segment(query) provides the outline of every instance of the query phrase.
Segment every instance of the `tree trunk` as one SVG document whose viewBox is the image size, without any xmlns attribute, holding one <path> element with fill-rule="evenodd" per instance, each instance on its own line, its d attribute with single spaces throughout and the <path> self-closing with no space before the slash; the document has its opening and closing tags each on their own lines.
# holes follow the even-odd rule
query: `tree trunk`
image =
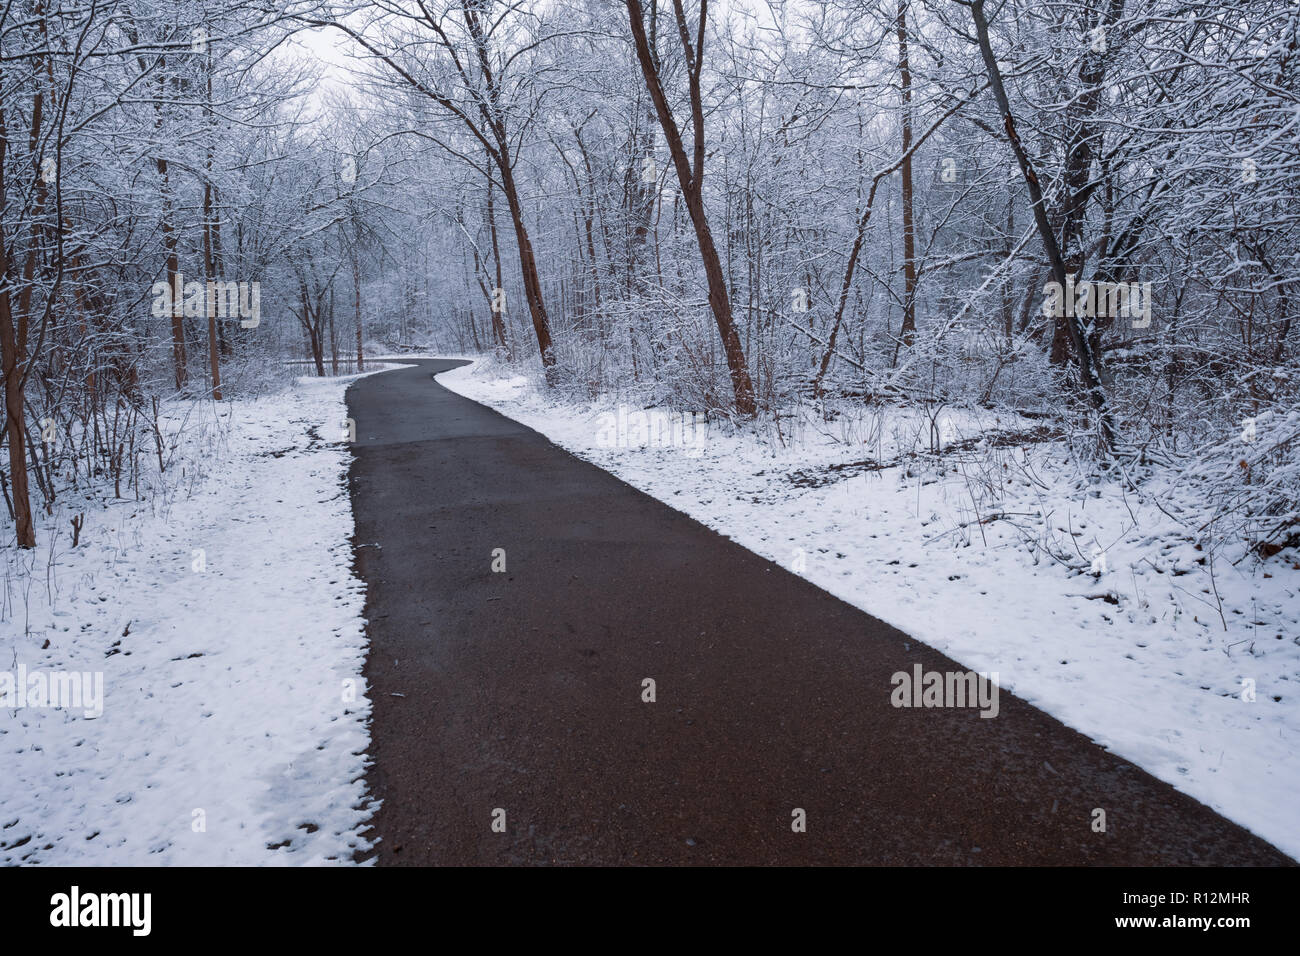
<svg viewBox="0 0 1300 956">
<path fill-rule="evenodd" d="M 1018 136 L 1001 76 L 989 39 L 988 26 L 984 13 L 984 0 L 973 0 L 971 8 L 978 41 L 992 90 L 1003 118 L 1005 132 L 1026 183 L 1031 200 L 1035 223 L 1048 258 L 1055 281 L 1064 289 L 1066 284 L 1066 267 L 1047 215 L 1038 178 Z M 1097 415 L 1102 449 L 1107 455 L 1114 452 L 1116 437 L 1105 394 L 1098 376 L 1091 347 L 1079 316 L 1070 314 L 1066 325 L 1077 363 L 1085 395 Z"/>
<path fill-rule="evenodd" d="M 524 220 L 524 216 L 512 170 L 507 144 L 503 135 L 499 141 L 501 160 L 499 168 L 517 243 L 526 298 L 548 382 L 553 380 L 552 370 L 556 363 L 548 320 L 543 300 L 541 286 L 532 246 Z"/>
<path fill-rule="evenodd" d="M 1101 133 L 1096 120 L 1096 114 L 1102 102 L 1105 69 L 1108 58 L 1114 56 L 1116 51 L 1089 50 L 1083 54 L 1078 74 L 1079 95 L 1071 101 L 1066 116 L 1074 119 L 1073 128 L 1068 130 L 1065 165 L 1062 178 L 1059 228 L 1061 256 L 1067 273 L 1082 279 L 1086 251 L 1080 246 L 1086 209 L 1095 184 L 1092 180 L 1093 159 L 1100 153 Z M 1052 365 L 1065 366 L 1068 362 L 1072 339 L 1064 317 L 1056 317 L 1050 359 Z M 1104 30 L 1114 24 L 1122 14 L 1125 0 L 1108 0 L 1108 9 L 1100 15 L 1096 26 Z"/>
<path fill-rule="evenodd" d="M 911 75 L 908 53 L 908 37 L 906 19 L 908 0 L 899 0 L 897 28 L 902 105 L 902 139 L 903 163 L 901 169 L 901 180 L 905 285 L 903 302 L 902 340 L 904 345 L 911 346 L 915 338 L 915 293 L 917 282 L 915 250 L 912 155 Z"/>
<path fill-rule="evenodd" d="M 224 261 L 221 242 L 221 218 L 220 191 L 217 185 L 213 183 L 212 190 L 213 216 L 211 227 L 212 245 L 212 252 L 215 275 L 221 279 L 225 278 Z M 226 324 L 218 323 L 217 329 L 219 350 L 221 355 L 229 358 L 233 355 L 232 340 L 233 335 L 227 335 Z"/>
<path fill-rule="evenodd" d="M 19 548 L 31 548 L 35 546 L 34 526 L 29 493 L 27 465 L 26 432 L 24 421 L 23 369 L 19 358 L 25 349 L 18 339 L 14 322 L 10 292 L 8 250 L 0 236 L 0 317 L 0 364 L 4 377 L 6 431 L 9 449 L 9 470 L 15 520 L 16 541 Z M 0 162 L 4 151 L 0 148 Z"/>
<path fill-rule="evenodd" d="M 333 286 L 331 286 L 329 295 L 328 314 L 328 326 L 331 354 L 331 363 L 332 375 L 337 376 L 339 372 L 339 356 L 334 317 L 334 307 L 335 303 Z"/>
<path fill-rule="evenodd" d="M 309 329 L 309 341 L 317 376 L 321 378 L 326 377 L 324 365 L 324 349 L 321 332 L 314 326 Z"/>
<path fill-rule="evenodd" d="M 216 401 L 222 401 L 218 336 L 217 327 L 216 276 L 212 236 L 212 187 L 210 180 L 205 183 L 203 205 L 204 224 L 203 235 L 208 348 L 212 387 L 212 398 Z M 209 153 L 209 173 L 211 170 L 211 153 Z"/>
<path fill-rule="evenodd" d="M 694 142 L 694 169 L 686 153 L 679 129 L 669 107 L 647 39 L 640 0 L 626 0 L 638 59 L 674 162 L 681 188 L 695 231 L 708 286 L 708 300 L 716 322 L 730 372 L 736 410 L 740 415 L 753 416 L 757 411 L 753 386 L 731 312 L 725 276 L 709 225 L 703 199 L 702 184 L 705 149 L 703 105 L 700 84 L 705 26 L 707 19 L 707 0 L 701 0 L 697 38 L 692 47 L 681 0 L 674 0 L 674 7 L 688 68 Z"/>
<path fill-rule="evenodd" d="M 173 213 L 171 192 L 168 175 L 168 160 L 158 157 L 157 166 L 161 181 L 162 203 L 162 215 L 161 226 L 166 254 L 167 281 L 172 291 L 172 305 L 171 326 L 175 384 L 178 392 L 185 387 L 187 380 L 187 360 L 183 316 L 183 290 L 177 288 L 177 276 L 179 272 L 179 264 L 176 235 L 172 219 Z"/>
<path fill-rule="evenodd" d="M 486 216 L 489 228 L 494 264 L 496 288 L 502 288 L 502 268 L 495 214 L 494 185 L 489 171 L 487 190 Z M 491 321 L 495 339 L 499 346 L 504 349 L 507 361 L 513 361 L 503 314 L 492 308 L 490 301 Z"/>
<path fill-rule="evenodd" d="M 632 227 L 628 237 L 626 289 L 629 295 L 633 294 L 637 277 L 649 272 L 649 238 L 655 203 L 658 196 L 658 182 L 647 182 L 645 173 L 647 161 L 653 158 L 655 146 L 654 130 L 658 123 L 655 103 L 651 97 L 646 104 L 642 120 L 645 125 L 639 135 L 634 135 L 634 140 L 640 147 L 635 150 L 634 161 L 629 167 L 627 188 L 628 220 Z M 650 0 L 650 10 L 647 45 L 655 72 L 659 72 L 660 64 L 657 49 L 657 0 Z"/>
<path fill-rule="evenodd" d="M 547 383 L 554 384 L 555 355 L 534 252 L 525 223 L 524 213 L 513 171 L 513 163 L 508 132 L 500 103 L 501 91 L 490 62 L 487 39 L 482 30 L 481 21 L 471 8 L 467 8 L 466 21 L 475 42 L 475 50 L 487 89 L 487 97 L 491 108 L 483 110 L 486 125 L 496 145 L 495 150 L 489 149 L 500 173 L 516 237 L 525 294 L 538 343 Z"/>
<path fill-rule="evenodd" d="M 361 283 L 359 261 L 355 254 L 352 259 L 352 266 L 354 285 L 354 313 L 356 336 L 356 350 L 357 372 L 364 371 L 363 346 L 363 330 L 361 300 Z"/>
<path fill-rule="evenodd" d="M 214 130 L 212 120 L 213 81 L 212 76 L 213 67 L 212 52 L 209 46 L 206 58 L 206 96 L 205 113 L 208 119 L 203 204 L 203 240 L 208 346 L 210 370 L 212 385 L 212 398 L 216 401 L 222 401 L 220 369 L 220 353 L 218 337 L 217 306 L 215 299 L 215 282 L 218 277 L 216 269 L 213 237 L 214 219 L 214 205 L 212 177 L 214 162 Z"/>
</svg>

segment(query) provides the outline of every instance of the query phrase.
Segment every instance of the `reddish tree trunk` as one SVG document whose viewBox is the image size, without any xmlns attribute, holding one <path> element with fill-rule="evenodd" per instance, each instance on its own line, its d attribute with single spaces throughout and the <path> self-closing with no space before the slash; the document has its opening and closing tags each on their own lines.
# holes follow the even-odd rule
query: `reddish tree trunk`
<svg viewBox="0 0 1300 956">
<path fill-rule="evenodd" d="M 736 411 L 743 416 L 756 413 L 754 390 L 731 311 L 725 276 L 709 225 L 703 199 L 702 182 L 705 151 L 704 138 L 704 117 L 700 80 L 708 0 L 701 0 L 696 42 L 691 44 L 685 16 L 680 0 L 674 0 L 674 10 L 687 63 L 694 138 L 693 167 L 662 87 L 655 56 L 649 46 L 639 0 L 626 0 L 638 59 L 670 150 L 681 188 L 695 231 L 708 286 L 708 300 L 716 322 L 730 372 Z"/>
</svg>

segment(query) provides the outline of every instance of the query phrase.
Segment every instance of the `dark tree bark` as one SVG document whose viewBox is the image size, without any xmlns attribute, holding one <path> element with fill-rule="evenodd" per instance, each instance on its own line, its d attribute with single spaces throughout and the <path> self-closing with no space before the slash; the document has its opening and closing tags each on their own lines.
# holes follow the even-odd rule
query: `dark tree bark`
<svg viewBox="0 0 1300 956">
<path fill-rule="evenodd" d="M 731 311 L 726 280 L 708 221 L 703 199 L 702 183 L 705 157 L 704 114 L 700 81 L 702 69 L 708 0 L 701 0 L 696 36 L 693 44 L 681 0 L 674 0 L 674 11 L 687 66 L 693 137 L 693 158 L 688 158 L 679 128 L 664 93 L 655 56 L 649 46 L 640 0 L 626 0 L 638 59 L 674 162 L 680 185 L 695 231 L 708 286 L 708 298 L 722 342 L 730 373 L 736 412 L 751 417 L 757 410 L 753 386 Z"/>
<path fill-rule="evenodd" d="M 1003 117 L 1004 130 L 1030 194 L 1035 223 L 1048 258 L 1054 279 L 1063 290 L 1066 284 L 1067 269 L 1048 217 L 1037 175 L 1017 133 L 998 65 L 992 50 L 984 10 L 985 0 L 974 0 L 970 5 L 979 45 L 991 88 Z M 1066 327 L 1076 360 L 1084 392 L 1098 419 L 1102 450 L 1108 454 L 1114 451 L 1116 437 L 1106 397 L 1098 373 L 1097 361 L 1080 317 L 1072 314 L 1067 317 Z"/>
<path fill-rule="evenodd" d="M 212 53 L 209 47 L 206 59 L 206 98 L 205 109 L 208 140 L 206 146 L 203 204 L 203 243 L 208 346 L 212 398 L 216 401 L 222 400 L 218 334 L 217 307 L 214 284 L 218 277 L 216 267 L 214 245 L 214 187 L 212 178 L 214 163 L 214 130 L 212 120 L 212 100 L 213 94 L 212 71 Z"/>
<path fill-rule="evenodd" d="M 333 286 L 331 285 L 329 293 L 328 316 L 328 326 L 331 354 L 331 365 L 332 375 L 337 376 L 339 372 L 339 354 L 334 317 L 335 296 Z"/>
<path fill-rule="evenodd" d="M 479 11 L 468 7 L 464 11 L 465 20 L 475 43 L 477 59 L 486 89 L 486 102 L 480 101 L 480 112 L 491 138 L 489 152 L 498 169 L 516 238 L 525 294 L 548 383 L 553 381 L 553 371 L 556 361 L 535 255 L 525 222 L 523 208 L 513 169 L 514 157 L 511 149 L 507 127 L 501 107 L 501 87 L 488 57 L 488 40 Z"/>
<path fill-rule="evenodd" d="M 912 154 L 912 108 L 911 74 L 908 52 L 908 34 L 906 18 L 908 0 L 899 0 L 897 22 L 902 108 L 902 142 L 903 162 L 901 168 L 901 180 L 904 259 L 904 283 L 902 339 L 904 345 L 911 346 L 915 338 L 915 295 L 917 280 L 915 247 Z"/>
<path fill-rule="evenodd" d="M 361 282 L 359 258 L 355 249 L 352 250 L 351 263 L 354 297 L 354 317 L 356 337 L 356 353 L 357 371 L 364 371 L 363 340 L 363 326 L 361 296 Z"/>
<path fill-rule="evenodd" d="M 167 282 L 172 291 L 172 301 L 171 328 L 175 385 L 178 391 L 184 388 L 187 382 L 187 359 L 183 315 L 183 290 L 176 289 L 179 264 L 177 239 L 173 223 L 173 207 L 167 159 L 160 157 L 156 161 L 162 197 L 161 229 L 166 257 Z"/>
<path fill-rule="evenodd" d="M 487 178 L 486 216 L 491 240 L 495 277 L 495 288 L 502 288 L 502 267 L 496 223 L 494 189 L 494 184 L 490 173 Z M 494 337 L 497 343 L 505 352 L 507 361 L 512 360 L 512 356 L 503 315 L 493 307 L 490 301 L 489 306 Z"/>
<path fill-rule="evenodd" d="M 1096 114 L 1102 100 L 1107 52 L 1090 50 L 1083 57 L 1078 73 L 1079 93 L 1071 102 L 1067 115 L 1070 128 L 1067 134 L 1066 157 L 1062 180 L 1061 207 L 1058 213 L 1061 254 L 1067 273 L 1082 277 L 1085 252 L 1081 245 L 1085 211 L 1096 183 L 1092 182 L 1092 164 L 1100 151 L 1102 135 L 1096 121 Z M 1059 367 L 1067 364 L 1072 340 L 1064 317 L 1056 317 L 1050 361 Z M 1125 0 L 1107 0 L 1107 9 L 1094 20 L 1083 24 L 1086 29 L 1100 28 L 1104 30 L 1114 25 L 1122 14 Z"/>
<path fill-rule="evenodd" d="M 5 402 L 5 424 L 9 455 L 9 472 L 17 545 L 21 548 L 35 547 L 34 523 L 31 509 L 26 458 L 27 454 L 23 387 L 24 373 L 20 358 L 23 350 L 14 322 L 7 240 L 0 233 L 0 366 L 3 370 Z M 0 168 L 4 160 L 3 136 L 0 136 Z M 4 195 L 3 176 L 0 172 L 0 201 Z M 0 120 L 0 134 L 4 126 Z"/>
</svg>

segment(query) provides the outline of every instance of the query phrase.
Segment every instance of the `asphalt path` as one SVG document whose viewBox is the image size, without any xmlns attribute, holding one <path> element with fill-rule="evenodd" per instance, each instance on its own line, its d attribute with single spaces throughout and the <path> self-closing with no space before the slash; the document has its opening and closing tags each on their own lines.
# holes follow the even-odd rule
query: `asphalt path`
<svg viewBox="0 0 1300 956">
<path fill-rule="evenodd" d="M 359 379 L 346 394 L 356 433 L 350 483 L 355 512 L 357 569 L 366 581 L 370 652 L 365 672 L 373 705 L 370 789 L 382 803 L 372 822 L 382 865 L 633 864 L 792 865 L 1260 865 L 1292 862 L 1272 846 L 1012 695 L 999 692 L 997 717 L 982 718 L 978 707 L 894 707 L 894 673 L 963 671 L 954 661 L 553 445 L 543 436 L 437 384 L 433 376 L 461 362 L 421 359 L 409 367 Z M 495 549 L 504 549 L 505 572 L 493 571 Z"/>
</svg>

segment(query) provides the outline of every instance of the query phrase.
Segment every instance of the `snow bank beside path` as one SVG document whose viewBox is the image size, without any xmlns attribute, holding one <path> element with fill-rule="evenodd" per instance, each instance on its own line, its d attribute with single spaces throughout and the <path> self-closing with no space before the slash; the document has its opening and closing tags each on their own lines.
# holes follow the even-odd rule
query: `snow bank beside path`
<svg viewBox="0 0 1300 956">
<path fill-rule="evenodd" d="M 0 708 L 0 863 L 79 865 L 238 865 L 346 862 L 369 845 L 361 833 L 370 811 L 363 781 L 370 705 L 360 676 L 365 654 L 364 585 L 351 573 L 353 522 L 348 488 L 344 391 L 352 378 L 299 381 L 291 390 L 255 400 L 177 406 L 168 410 L 173 427 L 186 418 L 172 462 L 153 500 L 72 497 L 41 527 L 35 552 L 0 551 L 6 570 L 0 631 L 0 682 L 5 672 L 103 674 L 102 716 L 87 718 L 84 710 L 28 706 Z M 80 546 L 71 550 L 68 518 L 85 513 Z"/>
<path fill-rule="evenodd" d="M 560 405 L 541 397 L 525 377 L 492 378 L 501 372 L 481 363 L 440 374 L 439 382 L 540 432 L 575 454 L 976 670 L 998 672 L 1000 685 L 1299 858 L 1300 843 L 1300 565 L 1289 551 L 1266 563 L 1216 561 L 1213 576 L 1186 528 L 1164 514 L 1150 498 L 1087 479 L 1051 444 L 951 456 L 941 468 L 914 460 L 888 465 L 931 426 L 920 412 L 890 409 L 882 422 L 826 423 L 827 435 L 805 428 L 766 438 L 657 412 L 681 437 L 648 448 L 638 410 Z M 933 423 L 946 447 L 993 428 L 1025 428 L 1026 422 L 999 420 L 991 413 L 953 410 Z"/>
</svg>

